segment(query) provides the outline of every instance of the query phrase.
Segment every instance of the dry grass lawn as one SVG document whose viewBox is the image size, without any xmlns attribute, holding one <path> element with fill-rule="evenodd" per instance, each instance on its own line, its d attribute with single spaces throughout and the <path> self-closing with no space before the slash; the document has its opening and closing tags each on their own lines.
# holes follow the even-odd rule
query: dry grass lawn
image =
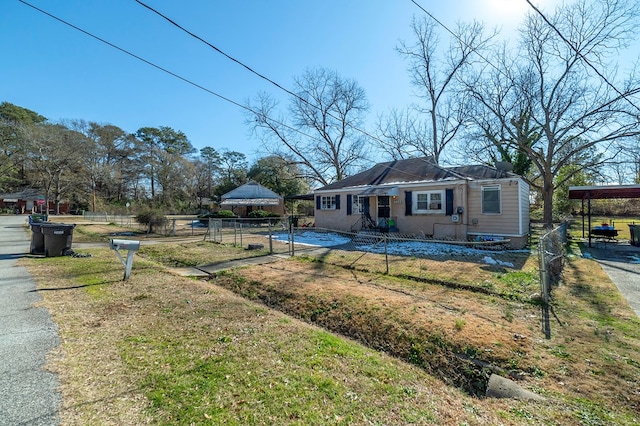
<svg viewBox="0 0 640 426">
<path fill-rule="evenodd" d="M 122 283 L 122 266 L 108 249 L 91 249 L 92 258 L 29 258 L 22 261 L 32 273 L 60 331 L 61 346 L 48 365 L 61 376 L 63 400 L 62 424 L 504 424 L 637 424 L 640 420 L 640 323 L 594 261 L 574 258 L 568 262 L 564 285 L 554 290 L 552 339 L 545 339 L 541 330 L 539 305 L 516 298 L 396 278 L 299 259 L 235 270 L 202 282 L 165 273 L 160 262 L 171 264 L 205 258 L 216 262 L 216 248 L 220 249 L 220 259 L 229 259 L 232 248 L 193 242 L 180 248 L 189 252 L 185 259 L 166 260 L 170 247 L 149 250 L 136 258 L 131 279 Z M 485 399 L 480 394 L 491 369 L 518 378 L 519 384 L 548 398 L 543 403 Z M 237 248 L 238 257 L 247 252 Z"/>
</svg>

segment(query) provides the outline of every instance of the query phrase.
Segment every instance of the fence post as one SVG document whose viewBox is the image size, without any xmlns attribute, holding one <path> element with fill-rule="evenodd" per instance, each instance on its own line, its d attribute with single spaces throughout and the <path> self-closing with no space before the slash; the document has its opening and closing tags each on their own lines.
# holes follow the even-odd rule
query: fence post
<svg viewBox="0 0 640 426">
<path fill-rule="evenodd" d="M 386 274 L 389 275 L 389 263 L 388 259 L 387 240 L 387 235 L 383 235 L 384 247 L 385 260 L 386 268 Z"/>
<path fill-rule="evenodd" d="M 269 219 L 268 222 L 269 243 L 269 254 L 273 254 L 272 232 L 272 226 L 271 219 Z"/>
<path fill-rule="evenodd" d="M 292 257 L 295 256 L 295 245 L 294 236 L 295 234 L 294 229 L 293 222 L 290 222 L 290 228 L 289 226 L 290 232 L 291 239 L 290 237 L 291 242 L 290 247 L 291 255 Z"/>
<path fill-rule="evenodd" d="M 171 234 L 172 236 L 176 236 L 176 218 L 172 219 L 172 229 Z M 192 228 L 193 230 L 193 227 Z"/>
</svg>

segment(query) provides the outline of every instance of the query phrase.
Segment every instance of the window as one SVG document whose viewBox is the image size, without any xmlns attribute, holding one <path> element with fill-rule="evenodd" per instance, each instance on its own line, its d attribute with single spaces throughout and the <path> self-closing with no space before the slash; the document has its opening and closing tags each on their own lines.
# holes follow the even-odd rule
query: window
<svg viewBox="0 0 640 426">
<path fill-rule="evenodd" d="M 501 189 L 499 185 L 494 186 L 486 186 L 482 187 L 482 214 L 501 214 Z"/>
<path fill-rule="evenodd" d="M 352 198 L 352 210 L 353 214 L 360 214 L 364 213 L 365 209 L 364 207 L 365 201 L 365 197 L 363 196 L 354 195 Z"/>
<path fill-rule="evenodd" d="M 336 197 L 334 196 L 321 196 L 321 202 L 320 207 L 321 205 L 321 210 L 335 210 L 336 208 Z"/>
<path fill-rule="evenodd" d="M 443 209 L 444 191 L 413 191 L 413 213 L 443 213 Z"/>
</svg>

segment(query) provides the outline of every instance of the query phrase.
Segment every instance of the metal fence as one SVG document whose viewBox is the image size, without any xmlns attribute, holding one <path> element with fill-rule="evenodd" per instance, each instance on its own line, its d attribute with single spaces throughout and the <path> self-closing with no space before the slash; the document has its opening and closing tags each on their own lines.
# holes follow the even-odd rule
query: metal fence
<svg viewBox="0 0 640 426">
<path fill-rule="evenodd" d="M 540 291 L 543 304 L 542 309 L 542 325 L 543 331 L 547 339 L 551 338 L 550 315 L 551 308 L 550 304 L 552 287 L 560 283 L 564 266 L 565 254 L 565 250 L 567 239 L 568 221 L 563 221 L 559 226 L 548 232 L 539 239 L 538 246 L 538 251 L 540 282 Z"/>
<path fill-rule="evenodd" d="M 136 223 L 133 215 L 127 215 L 111 214 L 104 212 L 83 212 L 82 214 L 84 219 L 87 221 L 96 222 L 112 223 L 119 226 L 128 227 L 133 227 Z"/>
<path fill-rule="evenodd" d="M 564 265 L 565 248 L 567 240 L 567 233 L 568 221 L 563 221 L 559 226 L 548 232 L 539 239 L 538 246 L 539 267 L 541 288 L 541 296 L 545 304 L 549 302 L 552 287 L 560 282 Z"/>
<path fill-rule="evenodd" d="M 511 300 L 530 301 L 539 288 L 543 315 L 543 329 L 546 336 L 550 337 L 549 317 L 551 289 L 560 282 L 567 238 L 567 221 L 541 236 L 534 250 L 512 248 L 508 240 L 486 241 L 444 241 L 394 233 L 364 232 L 351 233 L 305 226 L 308 221 L 285 218 L 198 218 L 194 216 L 169 216 L 164 220 L 148 225 L 137 224 L 131 215 L 84 214 L 89 220 L 112 223 L 143 232 L 164 236 L 186 237 L 195 236 L 205 240 L 248 248 L 260 248 L 272 254 L 284 254 L 309 258 L 322 263 L 358 270 L 409 278 L 417 282 L 433 283 L 447 287 L 491 294 Z"/>
<path fill-rule="evenodd" d="M 448 241 L 420 238 L 412 236 L 382 233 L 352 233 L 312 228 L 294 228 L 279 232 L 274 231 L 272 238 L 277 241 L 286 241 L 289 254 L 309 258 L 319 262 L 364 271 L 411 278 L 419 282 L 430 282 L 450 287 L 506 296 L 510 298 L 526 298 L 538 288 L 537 272 L 530 262 L 531 254 L 529 249 L 513 249 L 507 241 Z"/>
</svg>

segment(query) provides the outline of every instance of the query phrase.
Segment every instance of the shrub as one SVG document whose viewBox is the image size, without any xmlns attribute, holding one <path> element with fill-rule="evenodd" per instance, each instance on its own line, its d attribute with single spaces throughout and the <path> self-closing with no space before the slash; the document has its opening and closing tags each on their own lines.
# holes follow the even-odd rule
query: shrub
<svg viewBox="0 0 640 426">
<path fill-rule="evenodd" d="M 148 231 L 149 233 L 153 232 L 153 228 L 159 226 L 163 226 L 168 222 L 162 211 L 151 209 L 147 210 L 142 210 L 139 214 L 135 216 L 135 220 L 140 224 L 148 226 Z"/>
<path fill-rule="evenodd" d="M 238 217 L 230 210 L 218 210 L 218 211 L 214 213 L 212 217 L 221 218 L 233 218 Z"/>
<path fill-rule="evenodd" d="M 252 218 L 263 218 L 276 217 L 280 217 L 280 214 L 274 212 L 270 212 L 263 210 L 252 210 L 247 216 L 247 217 Z"/>
</svg>

